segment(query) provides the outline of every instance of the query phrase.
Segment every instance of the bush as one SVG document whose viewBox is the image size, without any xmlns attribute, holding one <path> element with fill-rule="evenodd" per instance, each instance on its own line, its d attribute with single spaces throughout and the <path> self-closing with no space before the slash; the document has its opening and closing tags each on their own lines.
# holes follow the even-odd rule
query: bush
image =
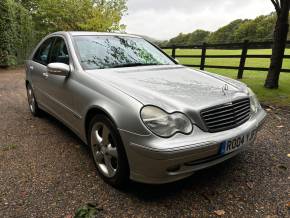
<svg viewBox="0 0 290 218">
<path fill-rule="evenodd" d="M 27 10 L 17 3 L 12 0 L 1 0 L 0 3 L 0 67 L 5 67 L 23 64 L 25 59 L 31 51 L 31 49 L 34 44 L 34 37 L 33 24 L 32 19 Z"/>
</svg>

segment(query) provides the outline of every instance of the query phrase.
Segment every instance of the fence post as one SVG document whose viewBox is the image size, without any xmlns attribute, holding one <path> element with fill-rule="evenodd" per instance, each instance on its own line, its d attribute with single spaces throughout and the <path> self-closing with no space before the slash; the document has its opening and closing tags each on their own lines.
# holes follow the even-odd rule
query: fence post
<svg viewBox="0 0 290 218">
<path fill-rule="evenodd" d="M 171 55 L 174 60 L 176 57 L 176 48 L 174 44 L 172 47 L 172 55 Z"/>
<path fill-rule="evenodd" d="M 201 61 L 200 66 L 200 70 L 204 70 L 205 66 L 206 51 L 206 43 L 203 43 L 202 48 Z"/>
<path fill-rule="evenodd" d="M 247 53 L 248 49 L 248 45 L 249 41 L 247 40 L 245 40 L 244 43 L 242 50 L 240 61 L 240 63 L 238 71 L 237 79 L 241 79 L 243 78 L 243 74 L 246 61 Z"/>
</svg>

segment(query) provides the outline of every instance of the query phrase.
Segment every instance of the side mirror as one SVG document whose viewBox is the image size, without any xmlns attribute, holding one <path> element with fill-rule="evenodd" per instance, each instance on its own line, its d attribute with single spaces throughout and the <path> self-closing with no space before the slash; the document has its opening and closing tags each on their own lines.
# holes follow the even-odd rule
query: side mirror
<svg viewBox="0 0 290 218">
<path fill-rule="evenodd" d="M 62 63 L 49 63 L 47 67 L 48 73 L 55 75 L 68 77 L 70 72 L 70 69 L 69 65 Z"/>
</svg>

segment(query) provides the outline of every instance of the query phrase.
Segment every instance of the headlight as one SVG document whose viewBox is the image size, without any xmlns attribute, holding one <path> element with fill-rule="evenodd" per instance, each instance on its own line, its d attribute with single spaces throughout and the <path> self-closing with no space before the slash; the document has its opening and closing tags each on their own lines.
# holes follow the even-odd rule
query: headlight
<svg viewBox="0 0 290 218">
<path fill-rule="evenodd" d="M 191 122 L 183 113 L 177 112 L 170 114 L 159 108 L 154 106 L 146 106 L 142 108 L 141 113 L 141 118 L 144 123 L 148 129 L 157 135 L 163 137 L 170 137 L 179 132 L 185 134 L 190 134 L 193 129 L 192 123 Z"/>
<path fill-rule="evenodd" d="M 256 113 L 261 107 L 261 106 L 256 96 L 253 91 L 249 88 L 248 87 L 249 98 L 250 96 L 251 111 L 252 113 Z"/>
</svg>

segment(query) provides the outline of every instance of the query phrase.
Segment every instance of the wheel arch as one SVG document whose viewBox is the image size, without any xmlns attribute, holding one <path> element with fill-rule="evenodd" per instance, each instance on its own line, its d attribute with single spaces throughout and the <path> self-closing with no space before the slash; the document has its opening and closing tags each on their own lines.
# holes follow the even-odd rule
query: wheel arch
<svg viewBox="0 0 290 218">
<path fill-rule="evenodd" d="M 128 157 L 127 150 L 124 145 L 123 141 L 115 121 L 111 115 L 105 109 L 98 106 L 97 106 L 90 107 L 85 116 L 85 127 L 86 139 L 87 143 L 89 142 L 90 132 L 89 134 L 90 122 L 94 116 L 99 115 L 103 115 L 112 122 L 110 123 L 115 127 L 116 131 L 115 132 L 118 136 L 117 135 L 119 143 L 120 142 L 118 151 L 122 152 L 117 154 L 122 156 L 120 156 L 121 161 L 120 164 L 124 167 L 119 168 L 124 170 L 120 171 L 124 173 L 118 175 L 116 182 L 117 180 L 117 183 L 113 182 L 109 182 L 111 181 L 104 179 L 111 184 L 117 187 L 121 187 L 125 186 L 128 181 L 130 177 L 130 167 Z M 102 175 L 101 172 L 100 175 Z"/>
<path fill-rule="evenodd" d="M 103 115 L 107 117 L 112 122 L 116 129 L 118 129 L 118 127 L 115 121 L 111 115 L 103 108 L 96 106 L 92 106 L 94 107 L 89 108 L 85 116 L 84 123 L 84 128 L 86 136 L 86 141 L 88 144 L 88 133 L 90 121 L 95 115 Z"/>
</svg>

